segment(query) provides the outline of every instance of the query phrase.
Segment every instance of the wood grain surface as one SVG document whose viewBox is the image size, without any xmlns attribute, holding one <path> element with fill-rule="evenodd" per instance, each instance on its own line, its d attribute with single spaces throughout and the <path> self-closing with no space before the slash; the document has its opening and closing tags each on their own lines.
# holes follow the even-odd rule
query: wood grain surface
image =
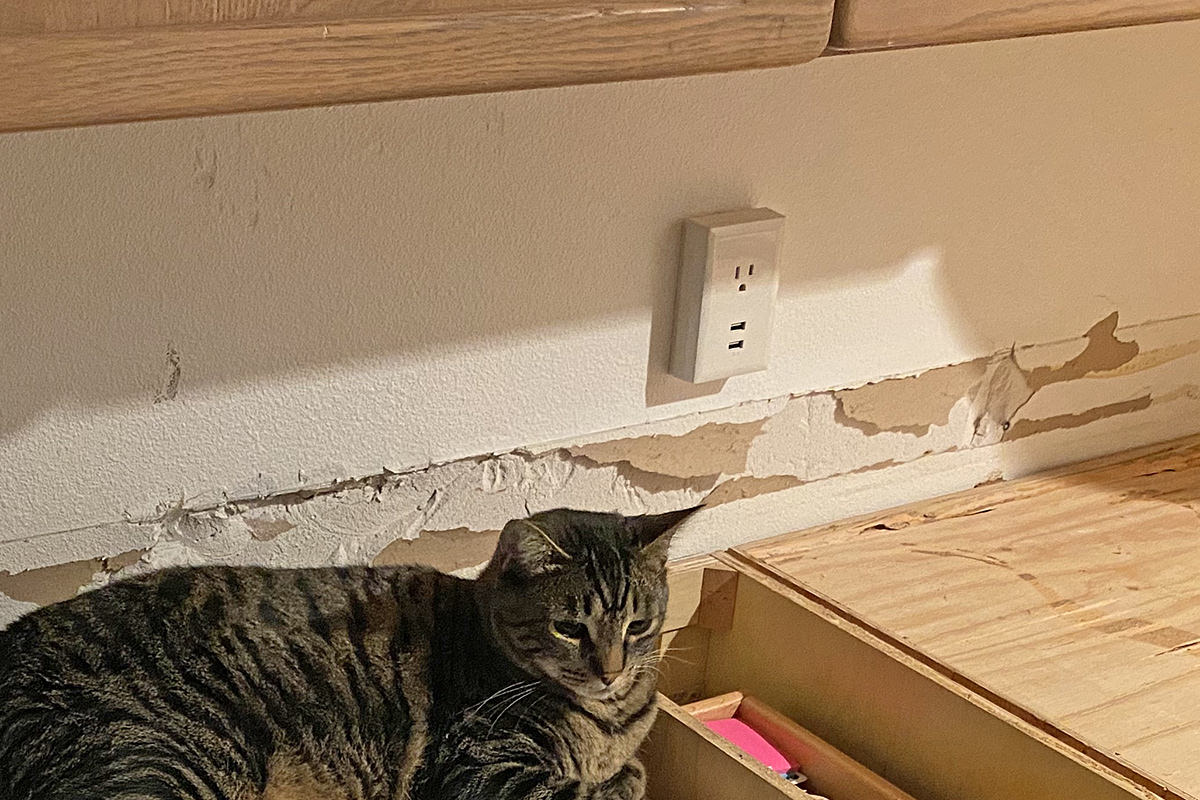
<svg viewBox="0 0 1200 800">
<path fill-rule="evenodd" d="M 883 49 L 984 40 L 1196 18 L 1200 16 L 1200 2 L 1193 0 L 1040 0 L 1036 2 L 1016 2 L 1012 0 L 957 0 L 953 2 L 939 2 L 935 0 L 837 0 L 829 50 L 839 52 Z"/>
<path fill-rule="evenodd" d="M 763 564 L 964 677 L 1075 738 L 1166 796 L 1200 798 L 1200 619 L 1200 437 L 1122 459 L 1107 459 L 1063 472 L 978 489 L 739 548 L 740 556 Z"/>
<path fill-rule="evenodd" d="M 415 0 L 412 6 L 392 0 L 349 0 L 347 4 L 254 1 L 232 4 L 195 0 L 154 10 L 148 2 L 74 4 L 53 0 L 19 0 L 0 17 L 0 131 L 504 90 L 723 71 L 801 63 L 820 54 L 827 41 L 833 0 L 721 0 L 702 4 L 654 0 L 632 0 L 594 5 L 491 0 L 464 11 L 470 0 Z M 90 7 L 92 16 L 75 12 Z"/>
</svg>

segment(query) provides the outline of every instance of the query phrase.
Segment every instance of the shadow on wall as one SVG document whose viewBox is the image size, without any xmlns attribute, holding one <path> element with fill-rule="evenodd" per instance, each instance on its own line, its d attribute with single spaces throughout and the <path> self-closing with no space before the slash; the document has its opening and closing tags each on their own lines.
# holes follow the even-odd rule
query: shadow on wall
<svg viewBox="0 0 1200 800">
<path fill-rule="evenodd" d="M 666 375 L 680 219 L 694 213 L 765 204 L 789 216 L 782 291 L 786 309 L 773 362 L 803 390 L 872 373 L 861 352 L 911 350 L 914 369 L 939 356 L 937 332 L 953 331 L 964 352 L 989 352 L 1018 334 L 1030 342 L 1077 334 L 1114 308 L 1133 268 L 1150 277 L 1121 311 L 1124 322 L 1178 313 L 1200 300 L 1187 274 L 1200 259 L 1192 215 L 1200 187 L 1200 163 L 1190 156 L 1200 113 L 1187 75 L 1165 53 L 1191 51 L 1199 27 L 1146 29 L 824 60 L 805 67 L 747 74 L 0 137 L 0 377 L 0 436 L 11 436 L 48 407 L 171 399 L 175 393 L 366 360 L 427 355 L 499 339 L 525 340 L 623 317 L 651 317 L 645 399 L 651 407 L 714 391 L 720 386 L 693 387 Z"/>
<path fill-rule="evenodd" d="M 777 326 L 772 366 L 785 370 L 841 352 L 853 359 L 859 343 L 895 354 L 915 350 L 907 370 L 936 365 L 922 360 L 922 345 L 954 340 L 974 354 L 1076 334 L 1117 308 L 1124 324 L 1193 313 L 1200 307 L 1200 283 L 1192 277 L 1200 258 L 1200 241 L 1193 234 L 1200 168 L 1190 143 L 1200 125 L 1200 104 L 1160 105 L 1184 86 L 1168 64 L 1139 49 L 1165 44 L 1145 28 L 1123 35 L 1089 34 L 893 53 L 842 57 L 811 64 L 810 91 L 802 98 L 780 86 L 727 98 L 730 117 L 755 121 L 742 133 L 764 157 L 755 199 L 788 215 L 781 292 L 789 318 Z M 668 375 L 674 281 L 665 277 L 657 286 L 646 396 L 651 405 L 687 397 L 696 389 Z M 789 101 L 794 117 L 764 130 L 755 109 Z M 1195 38 L 1200 26 L 1159 27 L 1158 33 Z M 818 373 L 807 386 L 818 389 L 839 384 Z M 769 159 L 780 152 L 787 166 L 772 174 Z M 865 370 L 850 380 L 869 380 L 883 375 Z"/>
</svg>

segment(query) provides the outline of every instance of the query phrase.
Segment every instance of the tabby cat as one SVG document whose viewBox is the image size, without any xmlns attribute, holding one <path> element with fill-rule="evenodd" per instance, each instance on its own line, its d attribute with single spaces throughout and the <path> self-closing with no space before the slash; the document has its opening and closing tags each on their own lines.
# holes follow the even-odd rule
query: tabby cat
<svg viewBox="0 0 1200 800">
<path fill-rule="evenodd" d="M 120 582 L 29 614 L 0 634 L 0 800 L 639 800 L 644 794 L 644 773 L 635 755 L 654 718 L 657 641 L 666 603 L 665 563 L 671 530 L 693 510 L 633 517 L 558 509 L 507 523 L 491 561 L 477 581 L 457 578 L 423 567 L 357 567 L 281 570 L 241 567 L 171 569 Z"/>
</svg>

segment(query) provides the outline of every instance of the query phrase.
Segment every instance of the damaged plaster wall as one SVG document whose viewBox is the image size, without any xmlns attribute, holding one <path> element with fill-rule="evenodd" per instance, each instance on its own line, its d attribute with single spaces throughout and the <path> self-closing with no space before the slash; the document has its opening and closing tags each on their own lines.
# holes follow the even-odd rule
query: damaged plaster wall
<svg viewBox="0 0 1200 800">
<path fill-rule="evenodd" d="M 1190 432 L 1196 399 L 1200 244 L 1194 235 L 1200 100 L 1190 83 L 1200 22 L 822 60 L 799 69 L 17 135 L 0 138 L 0 617 L 142 569 L 198 562 L 291 564 L 423 560 L 463 570 L 483 559 L 507 517 L 559 503 L 642 512 L 708 500 L 678 544 L 682 555 Z M 771 370 L 694 388 L 665 375 L 680 219 L 699 212 L 766 204 L 789 216 Z"/>
<path fill-rule="evenodd" d="M 431 563 L 448 570 L 469 571 L 486 561 L 505 521 L 532 511 L 564 505 L 651 513 L 703 502 L 706 507 L 679 537 L 676 556 L 706 551 L 872 509 L 920 495 L 950 491 L 1153 441 L 1200 431 L 1200 315 L 1119 329 L 1113 313 L 1073 341 L 1011 348 L 985 358 L 847 389 L 786 396 L 533 448 L 464 459 L 307 492 L 224 504 L 208 509 L 173 508 L 159 519 L 92 530 L 97 541 L 137 542 L 140 546 L 108 557 L 53 563 L 75 532 L 0 544 L 0 563 L 47 564 L 15 573 L 0 570 L 0 620 L 124 576 L 166 566 L 214 563 L 289 566 L 341 563 Z"/>
</svg>

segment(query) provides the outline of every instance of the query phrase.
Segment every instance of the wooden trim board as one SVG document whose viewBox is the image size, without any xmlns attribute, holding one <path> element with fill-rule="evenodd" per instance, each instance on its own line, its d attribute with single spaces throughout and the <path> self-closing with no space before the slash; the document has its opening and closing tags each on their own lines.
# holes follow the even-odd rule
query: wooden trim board
<svg viewBox="0 0 1200 800">
<path fill-rule="evenodd" d="M 278 4 L 248 4 L 266 10 L 200 23 L 193 12 L 184 24 L 134 23 L 114 12 L 115 20 L 88 29 L 72 18 L 59 22 L 50 10 L 41 15 L 24 0 L 22 13 L 10 15 L 7 29 L 0 28 L 0 131 L 128 121 L 669 76 L 797 64 L 819 56 L 828 40 L 833 0 L 714 0 L 700 4 L 661 0 L 629 0 L 593 5 L 577 2 L 515 4 L 509 0 L 489 0 L 467 10 L 461 0 L 428 0 L 409 9 L 359 0 L 348 8 L 376 16 L 350 17 L 305 8 L 283 14 Z"/>
<path fill-rule="evenodd" d="M 1191 800 L 1200 792 L 1200 639 L 1200 439 L 1194 438 L 1118 458 L 1109 458 L 1050 474 L 983 488 L 737 548 L 737 562 L 770 574 L 830 609 L 854 619 L 909 654 L 1156 795 Z"/>
<path fill-rule="evenodd" d="M 1001 0 L 837 0 L 829 49 L 834 52 L 854 52 L 995 39 L 1200 18 L 1200 2 L 1193 0 L 1042 0 L 1031 2 Z"/>
</svg>

